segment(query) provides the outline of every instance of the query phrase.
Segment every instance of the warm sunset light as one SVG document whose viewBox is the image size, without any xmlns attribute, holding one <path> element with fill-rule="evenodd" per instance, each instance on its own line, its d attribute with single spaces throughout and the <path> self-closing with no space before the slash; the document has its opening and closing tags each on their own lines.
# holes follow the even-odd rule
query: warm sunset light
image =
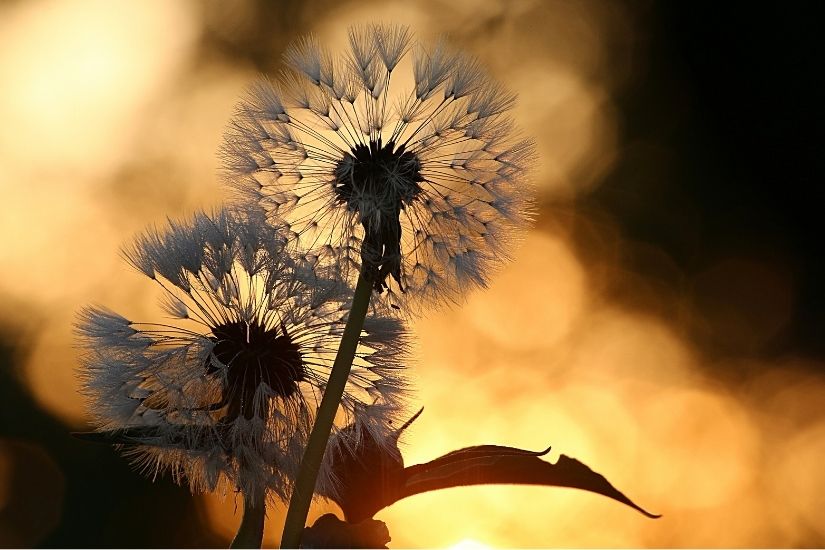
<svg viewBox="0 0 825 550">
<path fill-rule="evenodd" d="M 457 306 L 437 308 L 410 322 L 413 352 L 407 375 L 414 387 L 412 411 L 425 409 L 400 439 L 405 466 L 422 463 L 465 446 L 494 444 L 539 451 L 552 445 L 548 462 L 566 454 L 587 464 L 643 507 L 664 517 L 654 521 L 603 497 L 575 489 L 508 485 L 463 487 L 414 495 L 377 512 L 393 537 L 388 547 L 428 547 L 475 550 L 503 547 L 682 547 L 815 546 L 825 544 L 825 469 L 821 465 L 825 444 L 825 367 L 817 305 L 803 293 L 820 289 L 803 258 L 804 246 L 745 233 L 751 225 L 783 226 L 784 220 L 761 214 L 727 226 L 697 211 L 702 207 L 734 211 L 762 199 L 727 195 L 688 202 L 678 189 L 705 165 L 677 157 L 703 126 L 684 128 L 705 106 L 684 75 L 662 84 L 647 74 L 670 62 L 650 37 L 653 14 L 636 14 L 636 3 L 395 0 L 387 2 L 192 2 L 76 0 L 38 0 L 0 4 L 0 366 L 4 388 L 0 445 L 0 546 L 131 546 L 131 531 L 140 545 L 225 547 L 239 527 L 243 498 L 231 492 L 190 495 L 165 475 L 150 483 L 109 447 L 77 442 L 68 432 L 88 430 L 90 420 L 77 371 L 76 312 L 85 304 L 103 304 L 133 319 L 169 319 L 156 303 L 155 285 L 122 263 L 121 246 L 140 230 L 201 208 L 214 208 L 232 194 L 221 186 L 218 148 L 238 97 L 261 72 L 277 78 L 284 45 L 306 31 L 335 48 L 347 46 L 346 26 L 367 21 L 402 22 L 429 42 L 442 33 L 480 61 L 519 98 L 512 116 L 524 136 L 535 138 L 538 161 L 531 176 L 539 195 L 536 222 L 512 247 L 512 259 L 490 278 L 489 288 L 469 290 Z M 285 505 L 268 508 L 263 544 L 277 547 L 287 510 Z M 725 148 L 740 138 L 702 141 L 701 161 L 725 163 Z M 335 503 L 318 498 L 311 509 L 309 523 L 326 513 L 341 514 Z M 751 158 L 730 168 L 732 175 L 763 159 Z M 776 195 L 792 177 L 772 179 Z M 662 26 L 655 40 L 676 39 Z"/>
<path fill-rule="evenodd" d="M 462 540 L 453 545 L 448 547 L 448 549 L 453 550 L 485 550 L 493 548 L 493 547 L 484 544 L 471 539 L 462 539 Z"/>
</svg>

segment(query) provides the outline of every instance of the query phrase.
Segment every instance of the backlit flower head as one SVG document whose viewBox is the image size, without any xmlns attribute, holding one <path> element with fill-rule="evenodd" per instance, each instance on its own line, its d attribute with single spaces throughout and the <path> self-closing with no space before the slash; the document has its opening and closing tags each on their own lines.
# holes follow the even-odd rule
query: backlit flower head
<svg viewBox="0 0 825 550">
<path fill-rule="evenodd" d="M 161 287 L 167 322 L 136 322 L 104 308 L 88 308 L 82 312 L 78 328 L 83 341 L 82 380 L 99 430 L 120 433 L 122 443 L 135 462 L 152 475 L 169 469 L 177 482 L 187 481 L 194 491 L 213 491 L 223 484 L 252 496 L 264 490 L 281 499 L 287 496 L 309 435 L 348 314 L 352 290 L 311 265 L 293 260 L 285 254 L 285 233 L 253 210 L 243 213 L 224 210 L 212 215 L 198 214 L 191 223 L 172 223 L 164 230 L 144 233 L 124 255 L 131 264 Z M 396 317 L 368 315 L 338 415 L 343 427 L 357 418 L 367 432 L 383 441 L 406 393 L 400 371 L 408 345 L 401 322 Z M 321 474 L 318 486 L 329 492 L 330 476 Z"/>
<path fill-rule="evenodd" d="M 347 259 L 341 266 L 355 274 L 362 264 L 377 291 L 384 291 L 385 303 L 410 303 L 405 297 L 435 301 L 455 298 L 468 287 L 485 285 L 491 268 L 506 257 L 514 233 L 532 218 L 532 188 L 524 179 L 533 157 L 532 142 L 519 138 L 508 113 L 516 97 L 486 75 L 476 60 L 450 50 L 443 42 L 431 48 L 413 46 L 411 32 L 404 26 L 371 26 L 351 28 L 348 53 L 333 57 L 312 36 L 293 44 L 284 57 L 288 67 L 277 84 L 264 79 L 256 83 L 237 109 L 222 147 L 229 183 L 245 197 L 259 202 L 271 217 L 289 226 L 303 250 L 310 250 L 318 258 Z"/>
</svg>

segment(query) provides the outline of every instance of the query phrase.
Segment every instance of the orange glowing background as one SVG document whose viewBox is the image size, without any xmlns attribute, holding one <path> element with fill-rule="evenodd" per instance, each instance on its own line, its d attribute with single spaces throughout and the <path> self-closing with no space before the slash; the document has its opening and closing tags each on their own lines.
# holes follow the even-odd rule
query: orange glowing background
<svg viewBox="0 0 825 550">
<path fill-rule="evenodd" d="M 634 248 L 609 220 L 578 210 L 575 200 L 597 189 L 621 152 L 622 126 L 613 98 L 633 75 L 633 62 L 610 49 L 635 37 L 634 18 L 616 5 L 601 2 L 394 1 L 291 5 L 265 36 L 250 35 L 248 46 L 271 73 L 278 68 L 278 50 L 296 35 L 311 29 L 329 44 L 341 43 L 348 24 L 375 20 L 404 22 L 426 41 L 442 33 L 478 57 L 520 97 L 514 119 L 537 143 L 541 161 L 534 175 L 542 204 L 538 222 L 487 291 L 474 291 L 461 307 L 430 314 L 412 325 L 418 341 L 415 375 L 425 412 L 408 432 L 403 450 L 407 464 L 422 462 L 465 445 L 496 443 L 531 449 L 547 447 L 582 460 L 643 506 L 665 516 L 655 522 L 607 499 L 569 489 L 479 487 L 425 494 L 400 502 L 376 516 L 388 524 L 395 547 L 573 546 L 780 546 L 825 539 L 825 468 L 825 411 L 816 404 L 825 393 L 821 367 L 790 356 L 770 360 L 720 359 L 708 355 L 687 336 L 698 318 L 680 293 L 667 292 L 623 269 L 620 260 L 627 252 L 644 253 L 664 269 L 678 270 L 662 250 Z M 136 317 L 155 311 L 155 289 L 118 259 L 119 247 L 144 226 L 221 202 L 215 153 L 236 99 L 263 67 L 214 46 L 227 36 L 252 33 L 252 1 L 170 2 L 159 0 L 36 0 L 0 4 L 0 327 L 25 342 L 18 376 L 37 404 L 69 429 L 84 429 L 85 410 L 72 369 L 78 364 L 70 327 L 79 306 L 97 302 Z M 0 545 L 33 545 L 43 540 L 60 521 L 67 476 L 45 450 L 19 436 L 0 441 Z M 732 273 L 748 278 L 766 298 L 754 318 L 718 317 L 715 325 L 747 339 L 767 339 L 781 330 L 794 305 L 794 279 L 782 267 L 729 257 L 694 283 L 712 288 Z M 232 497 L 197 497 L 195 520 L 227 542 L 240 522 Z M 14 483 L 27 470 L 45 481 L 36 487 L 48 519 L 35 521 Z M 270 511 L 264 543 L 277 544 L 285 510 Z M 336 507 L 330 504 L 313 509 L 310 520 Z M 754 373 L 744 379 L 723 374 L 745 370 Z M 499 21 L 491 33 L 481 23 Z"/>
</svg>

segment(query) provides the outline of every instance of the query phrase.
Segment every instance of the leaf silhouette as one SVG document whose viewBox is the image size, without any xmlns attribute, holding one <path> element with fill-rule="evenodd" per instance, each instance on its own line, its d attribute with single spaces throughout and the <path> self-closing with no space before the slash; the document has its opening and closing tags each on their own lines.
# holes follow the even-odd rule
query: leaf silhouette
<svg viewBox="0 0 825 550">
<path fill-rule="evenodd" d="M 406 480 L 397 500 L 421 493 L 447 488 L 486 484 L 515 484 L 569 487 L 600 494 L 629 506 L 650 518 L 660 517 L 641 508 L 619 491 L 603 476 L 576 459 L 561 455 L 555 464 L 540 459 L 551 449 L 537 452 L 502 446 L 483 445 L 454 451 L 427 463 L 405 468 Z"/>
<path fill-rule="evenodd" d="M 371 518 L 379 511 L 404 498 L 430 491 L 475 485 L 512 484 L 550 486 L 576 488 L 602 495 L 622 503 L 651 518 L 661 517 L 646 511 L 613 486 L 607 479 L 578 460 L 562 455 L 555 464 L 540 459 L 551 450 L 533 451 L 498 445 L 479 445 L 450 452 L 426 463 L 405 467 L 397 446 L 388 452 L 366 436 L 351 455 L 341 455 L 333 458 L 333 471 L 342 484 L 337 494 L 328 496 L 341 507 L 347 521 L 355 523 Z M 419 415 L 420 411 L 398 431 L 398 435 Z"/>
</svg>

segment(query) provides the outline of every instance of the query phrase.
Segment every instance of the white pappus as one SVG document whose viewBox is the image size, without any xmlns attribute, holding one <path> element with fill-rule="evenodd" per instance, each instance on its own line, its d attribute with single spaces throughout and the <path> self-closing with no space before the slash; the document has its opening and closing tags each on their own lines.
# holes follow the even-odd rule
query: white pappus
<svg viewBox="0 0 825 550">
<path fill-rule="evenodd" d="M 91 306 L 81 313 L 77 328 L 84 349 L 80 373 L 98 431 L 115 434 L 115 440 L 142 470 L 153 476 L 169 470 L 178 483 L 188 483 L 193 492 L 239 490 L 251 498 L 264 490 L 269 498 L 288 499 L 350 308 L 352 289 L 324 273 L 317 265 L 291 259 L 285 252 L 287 233 L 264 220 L 263 212 L 224 210 L 211 214 L 198 213 L 189 223 L 171 223 L 164 230 L 145 232 L 124 254 L 128 262 L 160 286 L 168 322 L 136 322 L 106 309 Z M 339 412 L 340 427 L 356 422 L 364 429 L 348 438 L 335 437 L 336 445 L 356 445 L 364 430 L 381 441 L 392 442 L 393 423 L 402 412 L 407 387 L 402 372 L 409 343 L 401 320 L 385 315 L 369 315 L 366 320 Z M 325 495 L 336 490 L 325 463 L 317 485 Z"/>
<path fill-rule="evenodd" d="M 292 230 L 298 249 L 307 251 L 322 264 L 329 258 L 338 261 L 348 276 L 363 271 L 382 295 L 381 304 L 404 305 L 417 311 L 425 303 L 454 301 L 470 287 L 486 285 L 491 269 L 507 258 L 512 239 L 533 217 L 534 190 L 525 177 L 535 157 L 532 141 L 520 138 L 508 114 L 516 98 L 488 76 L 476 60 L 449 49 L 443 42 L 431 48 L 414 46 L 407 27 L 373 25 L 349 29 L 349 52 L 333 57 L 311 36 L 295 43 L 285 54 L 286 69 L 276 84 L 264 78 L 255 84 L 238 106 L 221 148 L 228 184 L 244 199 L 262 204 L 270 218 Z"/>
</svg>

